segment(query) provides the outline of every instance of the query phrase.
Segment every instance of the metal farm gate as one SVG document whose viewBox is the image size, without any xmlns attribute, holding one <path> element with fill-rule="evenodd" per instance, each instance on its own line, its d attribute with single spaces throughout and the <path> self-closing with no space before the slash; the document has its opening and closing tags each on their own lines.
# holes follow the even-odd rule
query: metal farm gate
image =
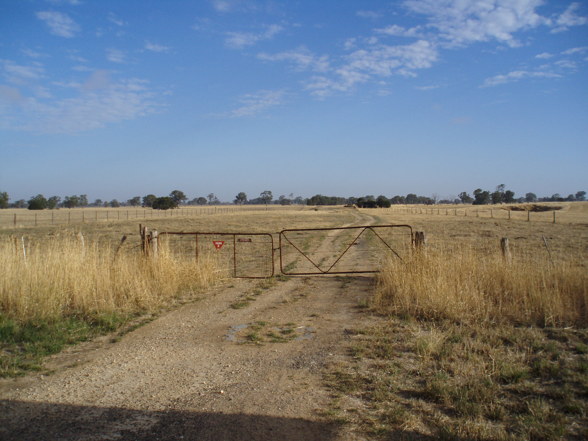
<svg viewBox="0 0 588 441">
<path fill-rule="evenodd" d="M 395 258 L 403 259 L 411 252 L 413 244 L 413 235 L 412 228 L 408 225 L 379 225 L 377 226 L 366 226 L 310 229 L 294 229 L 284 230 L 279 233 L 280 255 L 280 269 L 283 274 L 288 275 L 352 274 L 367 273 L 376 273 L 387 258 Z"/>
<path fill-rule="evenodd" d="M 279 251 L 279 271 L 285 275 L 314 275 L 376 273 L 386 260 L 392 258 L 404 259 L 412 250 L 415 238 L 410 225 L 377 225 L 349 227 L 304 229 L 288 229 L 278 232 L 279 248 L 274 248 L 274 237 L 271 233 L 183 232 L 152 232 L 150 236 L 142 229 L 144 249 L 148 250 L 154 238 L 159 253 L 168 253 L 176 258 L 195 260 L 211 259 L 234 278 L 264 278 L 271 277 L 275 274 L 274 252 Z"/>
<path fill-rule="evenodd" d="M 161 248 L 176 257 L 180 256 L 198 261 L 205 259 L 213 260 L 229 274 L 236 278 L 265 278 L 274 276 L 274 244 L 272 235 L 268 233 L 250 233 L 178 232 L 162 232 L 158 235 Z"/>
</svg>

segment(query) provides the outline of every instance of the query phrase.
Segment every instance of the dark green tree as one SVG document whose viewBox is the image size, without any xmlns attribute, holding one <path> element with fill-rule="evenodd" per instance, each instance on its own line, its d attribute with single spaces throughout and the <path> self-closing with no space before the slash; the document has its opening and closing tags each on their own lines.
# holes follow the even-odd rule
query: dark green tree
<svg viewBox="0 0 588 441">
<path fill-rule="evenodd" d="M 260 194 L 260 198 L 266 205 L 271 202 L 271 201 L 273 198 L 272 192 L 268 190 L 261 192 Z"/>
<path fill-rule="evenodd" d="M 116 208 L 120 207 L 121 204 L 120 203 L 117 199 L 113 199 L 110 203 L 110 206 L 114 208 Z"/>
<path fill-rule="evenodd" d="M 578 191 L 575 195 L 575 200 L 578 201 L 585 201 L 586 199 L 586 191 Z"/>
<path fill-rule="evenodd" d="M 38 196 L 31 197 L 31 198 L 28 202 L 28 209 L 31 210 L 43 210 L 47 208 L 47 199 L 41 194 L 36 195 Z"/>
<path fill-rule="evenodd" d="M 510 190 L 506 190 L 504 193 L 503 202 L 506 203 L 514 203 L 515 201 L 515 194 L 514 192 Z"/>
<path fill-rule="evenodd" d="M 9 196 L 7 192 L 0 192 L 0 209 L 4 209 L 8 208 L 9 204 Z"/>
<path fill-rule="evenodd" d="M 87 195 L 83 194 L 79 196 L 78 206 L 83 207 L 87 207 L 89 204 L 88 200 Z"/>
<path fill-rule="evenodd" d="M 235 204 L 239 204 L 239 205 L 243 204 L 247 202 L 247 197 L 246 193 L 242 192 L 239 192 L 236 196 L 234 202 Z"/>
<path fill-rule="evenodd" d="M 173 190 L 170 194 L 169 196 L 175 201 L 177 205 L 181 205 L 182 203 L 188 199 L 187 197 L 182 191 L 178 190 Z"/>
<path fill-rule="evenodd" d="M 13 203 L 13 207 L 16 208 L 26 208 L 27 206 L 27 202 L 23 199 L 19 199 L 21 200 L 18 200 Z"/>
<path fill-rule="evenodd" d="M 137 206 L 141 205 L 141 197 L 139 196 L 135 196 L 127 201 L 128 204 L 133 207 L 137 207 Z"/>
<path fill-rule="evenodd" d="M 407 194 L 405 201 L 406 204 L 417 204 L 418 202 L 418 196 L 415 194 Z"/>
<path fill-rule="evenodd" d="M 493 204 L 498 204 L 504 202 L 504 193 L 505 185 L 501 184 L 497 186 L 495 191 L 491 194 L 491 199 Z"/>
<path fill-rule="evenodd" d="M 196 203 L 199 205 L 206 205 L 207 203 L 207 199 L 201 196 L 196 199 Z"/>
<path fill-rule="evenodd" d="M 280 195 L 278 199 L 279 204 L 282 205 L 290 205 L 292 202 L 292 200 L 284 195 Z"/>
<path fill-rule="evenodd" d="M 381 208 L 389 208 L 391 205 L 391 201 L 386 197 L 382 195 L 381 195 L 377 197 L 376 201 L 376 205 Z"/>
<path fill-rule="evenodd" d="M 462 204 L 471 204 L 474 200 L 467 192 L 463 192 L 459 194 L 459 198 Z"/>
<path fill-rule="evenodd" d="M 537 195 L 531 192 L 527 192 L 525 196 L 525 201 L 529 203 L 533 203 L 537 201 Z"/>
<path fill-rule="evenodd" d="M 144 196 L 142 200 L 142 203 L 143 207 L 152 207 L 153 205 L 153 203 L 157 198 L 158 197 L 152 194 L 147 194 L 149 195 Z"/>
<path fill-rule="evenodd" d="M 63 203 L 63 206 L 67 208 L 74 208 L 80 205 L 79 204 L 80 198 L 76 195 L 72 195 L 74 196 L 66 196 Z"/>
<path fill-rule="evenodd" d="M 474 196 L 474 199 L 473 204 L 476 205 L 482 205 L 489 204 L 491 201 L 490 193 L 481 189 L 477 189 L 473 192 Z"/>
<path fill-rule="evenodd" d="M 157 197 L 153 202 L 152 208 L 155 209 L 162 210 L 166 210 L 170 209 L 177 208 L 178 205 L 175 200 L 170 197 Z"/>
<path fill-rule="evenodd" d="M 57 196 L 53 196 L 47 199 L 47 208 L 52 209 L 56 209 L 58 206 L 61 200 L 61 197 Z"/>
</svg>

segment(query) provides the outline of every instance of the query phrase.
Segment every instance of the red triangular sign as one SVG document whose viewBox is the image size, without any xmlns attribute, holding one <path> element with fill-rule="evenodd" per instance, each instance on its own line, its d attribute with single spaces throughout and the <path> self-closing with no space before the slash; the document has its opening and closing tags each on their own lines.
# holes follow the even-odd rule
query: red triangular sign
<svg viewBox="0 0 588 441">
<path fill-rule="evenodd" d="M 219 250 L 221 249 L 225 242 L 224 241 L 220 241 L 217 240 L 213 241 L 212 242 L 216 249 Z"/>
</svg>

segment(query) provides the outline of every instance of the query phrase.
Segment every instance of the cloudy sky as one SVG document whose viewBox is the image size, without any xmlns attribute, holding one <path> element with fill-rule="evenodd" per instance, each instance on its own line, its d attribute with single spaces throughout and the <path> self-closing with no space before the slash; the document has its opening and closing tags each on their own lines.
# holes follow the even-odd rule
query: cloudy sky
<svg viewBox="0 0 588 441">
<path fill-rule="evenodd" d="M 14 200 L 41 193 L 51 195 L 87 194 L 90 199 L 124 199 L 150 193 L 165 195 L 178 188 L 191 198 L 213 192 L 222 200 L 232 200 L 240 190 L 255 198 L 261 191 L 308 196 L 318 193 L 344 196 L 414 194 L 446 196 L 504 184 L 519 196 L 531 191 L 539 195 L 566 194 L 588 189 L 588 2 L 555 0 L 416 0 L 392 1 L 167 0 L 2 0 L 0 4 L 0 186 Z"/>
</svg>

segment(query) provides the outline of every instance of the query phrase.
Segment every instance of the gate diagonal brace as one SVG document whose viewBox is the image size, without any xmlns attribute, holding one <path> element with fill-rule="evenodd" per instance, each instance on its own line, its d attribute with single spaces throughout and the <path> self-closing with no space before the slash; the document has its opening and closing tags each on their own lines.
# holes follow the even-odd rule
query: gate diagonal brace
<svg viewBox="0 0 588 441">
<path fill-rule="evenodd" d="M 305 275 L 328 274 L 374 273 L 378 272 L 378 270 L 350 271 L 331 271 L 335 266 L 344 256 L 363 234 L 366 230 L 370 230 L 392 253 L 402 261 L 403 260 L 399 253 L 375 230 L 378 228 L 408 228 L 410 232 L 410 242 L 412 245 L 413 237 L 413 232 L 411 225 L 380 225 L 376 226 L 362 226 L 350 227 L 328 228 L 283 230 L 279 233 L 280 253 L 280 269 L 283 275 Z M 362 229 L 355 238 L 327 270 L 322 269 L 306 254 L 290 240 L 287 235 L 288 232 L 317 231 L 347 230 L 350 229 Z M 282 237 L 301 255 L 317 269 L 319 273 L 312 273 L 308 272 L 302 273 L 288 273 L 284 271 L 282 258 L 283 252 Z"/>
</svg>

